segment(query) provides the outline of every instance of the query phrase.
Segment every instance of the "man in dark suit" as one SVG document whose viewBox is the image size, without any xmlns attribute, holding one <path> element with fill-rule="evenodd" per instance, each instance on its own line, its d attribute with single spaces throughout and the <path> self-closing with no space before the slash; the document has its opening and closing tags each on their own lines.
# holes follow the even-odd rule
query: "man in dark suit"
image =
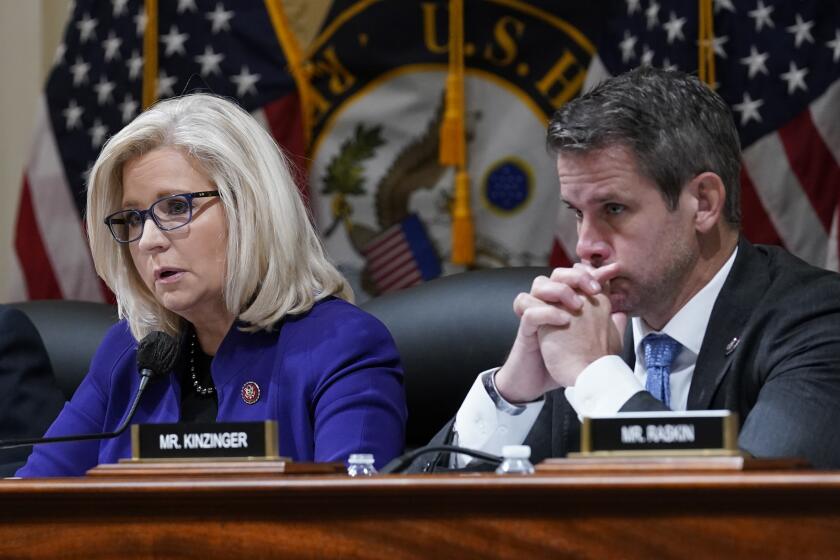
<svg viewBox="0 0 840 560">
<path fill-rule="evenodd" d="M 727 409 L 737 412 L 742 422 L 738 446 L 757 457 L 803 457 L 819 468 L 840 466 L 840 275 L 810 266 L 778 248 L 754 246 L 739 235 L 740 146 L 736 129 L 726 102 L 694 77 L 678 72 L 641 68 L 609 80 L 560 109 L 549 124 L 548 144 L 556 152 L 562 202 L 578 217 L 578 265 L 535 279 L 530 293 L 518 295 L 513 306 L 520 319 L 517 337 L 503 367 L 481 373 L 454 420 L 435 438 L 498 453 L 504 444 L 530 444 L 534 461 L 579 450 L 580 417 L 628 411 Z M 461 467 L 467 458 L 437 459 Z"/>
<path fill-rule="evenodd" d="M 0 306 L 0 440 L 41 436 L 53 421 L 65 402 L 63 394 L 56 384 L 48 357 L 42 341 L 35 327 L 23 312 L 6 306 Z M 0 476 L 12 476 L 32 451 L 32 446 L 0 450 Z"/>
</svg>

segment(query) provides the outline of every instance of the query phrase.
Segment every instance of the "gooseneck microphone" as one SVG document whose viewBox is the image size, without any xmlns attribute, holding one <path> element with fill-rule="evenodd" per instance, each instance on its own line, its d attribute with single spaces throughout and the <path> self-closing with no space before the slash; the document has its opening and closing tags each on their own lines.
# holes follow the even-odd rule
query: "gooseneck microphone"
<svg viewBox="0 0 840 560">
<path fill-rule="evenodd" d="M 0 441 L 0 449 L 5 449 L 24 446 L 41 444 L 114 438 L 123 433 L 128 426 L 135 413 L 140 399 L 146 387 L 151 379 L 164 374 L 173 368 L 178 356 L 178 344 L 175 338 L 161 331 L 155 331 L 145 336 L 138 346 L 137 361 L 141 381 L 128 413 L 122 423 L 113 432 L 41 438 L 19 439 Z"/>
</svg>

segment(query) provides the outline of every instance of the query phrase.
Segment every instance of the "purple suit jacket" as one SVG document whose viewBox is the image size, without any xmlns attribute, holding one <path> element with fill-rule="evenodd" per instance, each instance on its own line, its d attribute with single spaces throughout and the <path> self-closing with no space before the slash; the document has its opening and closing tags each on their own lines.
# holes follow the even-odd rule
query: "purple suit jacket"
<svg viewBox="0 0 840 560">
<path fill-rule="evenodd" d="M 350 453 L 372 453 L 380 467 L 403 451 L 406 410 L 401 367 L 395 344 L 386 328 L 377 319 L 345 301 L 332 298 L 317 303 L 308 313 L 285 318 L 279 330 L 246 333 L 234 325 L 225 337 L 212 362 L 212 375 L 218 394 L 218 421 L 245 421 L 271 419 L 278 422 L 280 453 L 297 461 L 345 461 Z M 136 362 L 137 343 L 124 320 L 113 327 L 107 334 L 92 361 L 88 375 L 45 436 L 111 432 L 121 423 L 140 382 Z M 82 475 L 97 464 L 112 463 L 131 455 L 129 430 L 113 439 L 36 446 L 27 463 L 16 474 L 23 477 Z M 176 371 L 150 382 L 131 423 L 168 423 L 180 420 L 181 389 Z M 257 382 L 262 394 L 256 404 L 246 404 L 241 396 L 242 386 L 249 381 Z"/>
</svg>

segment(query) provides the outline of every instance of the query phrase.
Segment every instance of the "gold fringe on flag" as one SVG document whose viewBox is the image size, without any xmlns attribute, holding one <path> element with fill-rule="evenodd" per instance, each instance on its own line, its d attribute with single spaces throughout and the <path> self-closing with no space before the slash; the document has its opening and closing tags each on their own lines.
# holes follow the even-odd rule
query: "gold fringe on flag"
<svg viewBox="0 0 840 560">
<path fill-rule="evenodd" d="M 305 67 L 305 59 L 299 44 L 286 16 L 281 0 L 263 0 L 270 17 L 273 28 L 286 58 L 291 73 L 295 81 L 300 99 L 303 129 L 304 142 L 307 147 L 311 139 L 313 112 L 312 111 L 312 98 L 309 79 Z"/>
<path fill-rule="evenodd" d="M 474 227 L 470 203 L 470 183 L 466 165 L 466 143 L 464 73 L 464 15 L 463 0 L 449 0 L 449 66 L 446 80 L 445 109 L 440 131 L 439 161 L 443 165 L 456 166 L 454 197 L 452 210 L 451 261 L 455 264 L 473 264 L 475 251 Z"/>
<path fill-rule="evenodd" d="M 456 172 L 455 185 L 455 194 L 452 212 L 452 252 L 451 261 L 455 264 L 471 265 L 474 260 L 475 247 L 474 242 L 475 233 L 470 204 L 470 185 L 468 173 L 465 169 L 461 168 Z"/>
<path fill-rule="evenodd" d="M 158 53 L 158 4 L 157 0 L 146 0 L 144 4 L 145 10 L 146 22 L 143 41 L 143 54 L 144 58 L 142 96 L 142 107 L 144 110 L 154 104 L 157 99 Z"/>
<path fill-rule="evenodd" d="M 700 79 L 714 89 L 716 87 L 715 64 L 713 18 L 713 0 L 699 0 L 698 4 L 699 10 L 699 23 L 698 52 L 699 58 L 698 71 L 698 75 Z"/>
</svg>

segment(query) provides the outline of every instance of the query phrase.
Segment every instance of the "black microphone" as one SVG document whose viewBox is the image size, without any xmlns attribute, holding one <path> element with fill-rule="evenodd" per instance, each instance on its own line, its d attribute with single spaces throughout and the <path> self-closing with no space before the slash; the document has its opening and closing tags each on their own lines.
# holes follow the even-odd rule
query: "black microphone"
<svg viewBox="0 0 840 560">
<path fill-rule="evenodd" d="M 141 397 L 149 381 L 153 378 L 162 375 L 173 368 L 178 356 L 178 344 L 175 338 L 161 331 L 155 331 L 145 336 L 138 346 L 137 360 L 141 381 L 128 413 L 121 425 L 113 432 L 41 438 L 19 439 L 0 441 L 0 449 L 4 449 L 39 444 L 114 438 L 123 433 L 128 426 L 135 413 Z"/>
<path fill-rule="evenodd" d="M 401 472 L 407 468 L 420 456 L 430 453 L 454 453 L 467 455 L 496 466 L 502 463 L 503 458 L 495 455 L 472 449 L 451 445 L 434 445 L 423 447 L 407 452 L 388 463 L 381 471 L 384 474 L 396 474 Z"/>
</svg>

